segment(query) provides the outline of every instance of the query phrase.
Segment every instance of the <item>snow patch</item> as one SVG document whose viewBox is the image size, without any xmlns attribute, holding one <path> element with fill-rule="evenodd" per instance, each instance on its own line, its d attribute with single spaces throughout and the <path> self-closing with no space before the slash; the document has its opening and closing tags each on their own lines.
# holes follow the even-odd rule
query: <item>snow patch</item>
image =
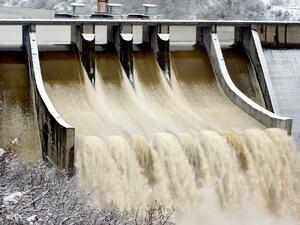
<svg viewBox="0 0 300 225">
<path fill-rule="evenodd" d="M 37 215 L 34 215 L 29 217 L 26 219 L 29 223 L 35 222 L 33 221 L 36 221 L 37 217 Z"/>
<path fill-rule="evenodd" d="M 11 142 L 11 144 L 15 145 L 19 143 L 19 142 L 18 138 L 14 138 Z"/>
<path fill-rule="evenodd" d="M 7 219 L 15 222 L 15 224 L 20 224 L 22 220 L 22 219 L 21 215 L 17 214 L 13 214 L 11 215 L 7 215 L 6 218 Z"/>
<path fill-rule="evenodd" d="M 4 149 L 0 148 L 0 157 L 5 153 Z"/>
<path fill-rule="evenodd" d="M 21 192 L 17 192 L 13 193 L 3 198 L 3 204 L 6 206 L 10 204 L 8 203 L 14 203 L 14 204 L 18 203 L 18 198 L 19 198 L 24 194 Z"/>
</svg>

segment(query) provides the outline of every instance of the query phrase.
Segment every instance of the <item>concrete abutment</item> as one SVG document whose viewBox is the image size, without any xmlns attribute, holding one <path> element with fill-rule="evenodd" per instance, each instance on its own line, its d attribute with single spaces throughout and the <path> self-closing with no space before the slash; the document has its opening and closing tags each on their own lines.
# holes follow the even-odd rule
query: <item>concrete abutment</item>
<svg viewBox="0 0 300 225">
<path fill-rule="evenodd" d="M 36 37 L 36 30 L 34 25 L 23 25 L 23 42 L 24 48 L 27 54 L 31 86 L 34 98 L 35 109 L 37 114 L 39 132 L 42 145 L 42 151 L 43 159 L 50 162 L 59 169 L 66 169 L 72 173 L 74 170 L 74 157 L 75 135 L 75 129 L 64 121 L 56 111 L 47 94 L 44 87 L 43 82 L 40 65 L 38 47 Z"/>
<path fill-rule="evenodd" d="M 241 48 L 243 48 L 246 53 L 252 62 L 254 66 L 256 74 L 265 102 L 266 107 L 270 112 L 278 113 L 277 107 L 277 103 L 272 86 L 266 62 L 264 56 L 261 44 L 258 37 L 256 32 L 251 29 L 251 26 L 247 26 L 245 27 L 235 27 L 235 44 Z"/>
</svg>

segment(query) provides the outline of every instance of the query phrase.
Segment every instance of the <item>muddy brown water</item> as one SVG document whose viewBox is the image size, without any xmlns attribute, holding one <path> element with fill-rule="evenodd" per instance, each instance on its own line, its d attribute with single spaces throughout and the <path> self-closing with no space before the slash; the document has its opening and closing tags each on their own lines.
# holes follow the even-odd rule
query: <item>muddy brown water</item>
<svg viewBox="0 0 300 225">
<path fill-rule="evenodd" d="M 238 129 L 257 128 L 261 128 L 263 126 L 231 102 L 225 95 L 218 84 L 207 54 L 204 48 L 188 46 L 171 46 L 171 57 L 172 65 L 175 75 L 173 81 L 178 87 L 178 92 L 182 94 L 192 108 L 208 122 L 221 131 L 238 128 Z"/>
<path fill-rule="evenodd" d="M 6 149 L 11 149 L 17 153 L 23 159 L 27 162 L 33 162 L 40 158 L 41 150 L 34 107 L 33 103 L 33 99 L 31 95 L 30 82 L 27 65 L 26 56 L 21 52 L 0 52 L 0 106 L 1 110 L 0 119 L 0 147 Z"/>
</svg>

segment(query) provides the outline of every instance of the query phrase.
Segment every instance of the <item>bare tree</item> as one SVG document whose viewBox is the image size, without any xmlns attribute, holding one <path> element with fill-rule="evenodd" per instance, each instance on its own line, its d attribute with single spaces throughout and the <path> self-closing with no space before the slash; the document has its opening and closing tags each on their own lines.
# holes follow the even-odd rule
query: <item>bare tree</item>
<svg viewBox="0 0 300 225">
<path fill-rule="evenodd" d="M 170 220 L 174 210 L 169 210 L 156 203 L 149 206 L 146 212 L 121 212 L 114 204 L 110 204 L 105 207 L 100 209 L 90 203 L 93 193 L 86 193 L 78 188 L 76 177 L 69 178 L 65 172 L 60 172 L 51 168 L 45 162 L 39 162 L 32 166 L 25 165 L 16 158 L 13 153 L 8 151 L 0 156 L 0 224 L 75 224 L 126 225 L 168 225 L 172 224 Z"/>
</svg>

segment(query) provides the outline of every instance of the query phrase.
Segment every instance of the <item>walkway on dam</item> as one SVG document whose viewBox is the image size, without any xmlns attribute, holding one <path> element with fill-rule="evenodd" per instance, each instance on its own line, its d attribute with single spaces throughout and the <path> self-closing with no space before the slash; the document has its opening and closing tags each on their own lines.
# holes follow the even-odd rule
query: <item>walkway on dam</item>
<svg viewBox="0 0 300 225">
<path fill-rule="evenodd" d="M 279 110 L 278 114 L 292 118 L 293 118 L 293 122 L 292 135 L 296 143 L 298 150 L 300 146 L 300 98 L 299 94 L 300 82 L 300 50 L 278 50 L 264 49 L 265 56 L 268 64 L 271 80 L 273 87 L 277 100 Z"/>
</svg>

